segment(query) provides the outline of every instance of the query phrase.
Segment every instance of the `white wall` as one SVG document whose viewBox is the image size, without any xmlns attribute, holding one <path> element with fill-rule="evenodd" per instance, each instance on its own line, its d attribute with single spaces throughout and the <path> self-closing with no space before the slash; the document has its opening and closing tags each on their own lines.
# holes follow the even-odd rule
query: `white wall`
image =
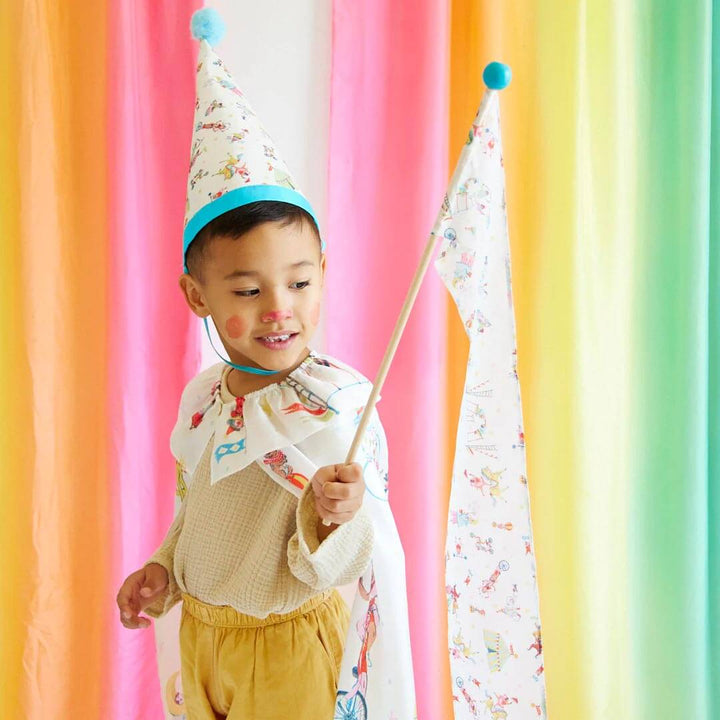
<svg viewBox="0 0 720 720">
<path fill-rule="evenodd" d="M 315 210 L 323 230 L 327 225 L 327 190 L 326 179 L 329 121 L 332 0 L 214 0 L 205 4 L 219 11 L 227 28 L 226 35 L 215 49 L 254 108 L 288 166 L 291 173 Z M 198 319 L 198 331 L 202 337 L 202 368 L 219 361 L 207 338 L 203 323 Z M 312 344 L 319 351 L 324 350 L 324 324 L 322 320 Z M 211 325 L 215 347 L 224 352 L 220 341 Z"/>
</svg>

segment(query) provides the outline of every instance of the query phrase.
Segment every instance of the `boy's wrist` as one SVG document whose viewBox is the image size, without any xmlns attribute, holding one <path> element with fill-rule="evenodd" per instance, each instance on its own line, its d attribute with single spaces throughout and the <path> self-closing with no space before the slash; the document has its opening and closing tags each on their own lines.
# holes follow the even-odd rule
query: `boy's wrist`
<svg viewBox="0 0 720 720">
<path fill-rule="evenodd" d="M 319 542 L 321 543 L 340 525 L 332 523 L 328 526 L 324 524 L 320 518 L 318 517 L 316 528 L 316 532 Z"/>
</svg>

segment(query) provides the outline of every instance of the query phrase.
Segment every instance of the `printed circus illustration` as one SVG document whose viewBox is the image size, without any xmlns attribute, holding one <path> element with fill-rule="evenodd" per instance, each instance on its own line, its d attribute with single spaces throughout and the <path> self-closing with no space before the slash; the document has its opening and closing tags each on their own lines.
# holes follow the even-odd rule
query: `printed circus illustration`
<svg viewBox="0 0 720 720">
<path fill-rule="evenodd" d="M 295 486 L 302 490 L 307 486 L 309 479 L 305 476 L 299 473 L 294 472 L 293 468 L 289 463 L 286 456 L 280 449 L 269 452 L 263 456 L 263 463 L 269 466 L 274 473 L 282 477 Z"/>
<path fill-rule="evenodd" d="M 239 175 L 245 182 L 247 184 L 251 182 L 250 174 L 245 162 L 241 162 L 242 159 L 240 155 L 233 155 L 227 152 L 227 159 L 220 163 L 221 169 L 215 174 L 223 176 L 225 180 L 229 180 L 235 175 Z"/>
<path fill-rule="evenodd" d="M 244 426 L 243 406 L 245 401 L 245 396 L 236 397 L 235 406 L 231 411 L 230 416 L 227 421 L 228 429 L 227 427 L 226 436 L 233 432 L 240 431 Z"/>
<path fill-rule="evenodd" d="M 184 698 L 182 692 L 177 683 L 180 674 L 177 670 L 169 678 L 165 687 L 166 703 L 170 716 L 182 720 L 186 717 L 185 712 Z"/>
<path fill-rule="evenodd" d="M 221 381 L 217 380 L 214 384 L 207 400 L 199 411 L 193 414 L 191 418 L 191 429 L 194 429 L 198 427 L 202 421 L 207 410 L 214 404 L 216 396 L 220 393 Z"/>
<path fill-rule="evenodd" d="M 490 189 L 485 184 L 480 182 L 477 178 L 472 177 L 467 179 L 459 185 L 456 192 L 454 208 L 457 213 L 467 212 L 473 210 L 477 210 L 482 216 L 488 216 L 491 199 Z"/>
<path fill-rule="evenodd" d="M 186 466 L 181 460 L 176 460 L 176 495 L 183 501 L 187 493 L 187 484 L 185 480 Z"/>
<path fill-rule="evenodd" d="M 295 390 L 299 400 L 283 408 L 282 412 L 286 414 L 305 413 L 321 420 L 328 420 L 337 413 L 325 400 L 293 378 L 288 376 L 280 383 Z M 192 415 L 190 425 L 191 429 L 197 428 L 201 423 L 206 413 L 214 403 L 220 391 L 221 381 L 216 381 L 207 399 L 199 410 Z M 244 426 L 243 409 L 245 397 L 237 397 L 229 418 L 226 434 L 241 430 Z M 273 411 L 265 397 L 261 403 L 263 408 L 267 414 L 272 414 Z"/>
<path fill-rule="evenodd" d="M 352 670 L 355 680 L 349 691 L 339 690 L 336 699 L 335 720 L 367 720 L 368 715 L 367 708 L 368 671 L 372 664 L 370 657 L 370 650 L 378 635 L 378 629 L 380 625 L 380 615 L 378 605 L 378 597 L 374 571 L 372 571 L 369 591 L 365 588 L 362 577 L 358 581 L 358 591 L 361 597 L 369 603 L 364 618 L 358 621 L 355 628 L 361 641 L 360 649 L 357 663 Z M 396 717 L 393 712 L 392 718 Z"/>
<path fill-rule="evenodd" d="M 293 378 L 288 376 L 283 381 L 289 386 L 295 390 L 300 401 L 283 408 L 283 413 L 290 414 L 300 412 L 304 412 L 317 418 L 323 420 L 328 420 L 337 413 L 329 406 L 327 402 Z"/>
</svg>

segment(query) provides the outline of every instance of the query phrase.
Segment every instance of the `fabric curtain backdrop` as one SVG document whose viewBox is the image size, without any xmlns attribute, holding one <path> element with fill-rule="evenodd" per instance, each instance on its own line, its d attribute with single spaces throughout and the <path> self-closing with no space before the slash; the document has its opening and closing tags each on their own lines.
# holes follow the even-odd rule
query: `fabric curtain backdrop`
<svg viewBox="0 0 720 720">
<path fill-rule="evenodd" d="M 118 623 L 114 597 L 123 578 L 143 561 L 159 542 L 171 519 L 175 472 L 168 445 L 180 391 L 199 363 L 197 336 L 187 311 L 178 301 L 176 284 L 194 96 L 194 66 L 188 23 L 197 2 L 162 3 L 121 2 L 81 4 L 42 2 L 0 3 L 0 31 L 2 60 L 0 154 L 3 179 L 0 219 L 3 240 L 2 327 L 2 455 L 6 469 L 0 476 L 4 501 L 0 532 L 4 580 L 0 603 L 0 659 L 4 672 L 0 702 L 0 717 L 36 720 L 51 718 L 160 718 L 161 706 L 151 633 L 127 633 Z"/>
<path fill-rule="evenodd" d="M 535 549 L 537 557 L 549 717 L 553 720 L 625 718 L 720 718 L 720 333 L 719 148 L 720 138 L 720 10 L 708 0 L 660 6 L 647 0 L 603 3 L 551 0 L 541 3 L 452 0 L 450 161 L 457 156 L 481 89 L 481 68 L 497 58 L 513 67 L 513 82 L 501 96 L 513 283 Z M 465 356 L 465 338 L 451 307 L 448 369 L 459 365 Z M 457 413 L 462 379 L 449 375 L 449 434 Z"/>
<path fill-rule="evenodd" d="M 377 371 L 444 194 L 447 177 L 447 3 L 443 0 L 419 0 L 411 4 L 372 0 L 335 0 L 333 7 L 333 41 L 328 192 L 329 199 L 326 334 L 328 352 L 343 358 L 373 380 Z M 389 441 L 389 500 L 404 548 L 418 718 L 449 718 L 446 691 L 449 682 L 444 589 L 444 545 L 449 489 L 442 473 L 445 434 L 439 431 L 443 418 L 445 321 L 445 291 L 435 271 L 427 273 L 377 406 Z"/>
<path fill-rule="evenodd" d="M 408 12 L 398 3 L 334 1 L 328 202 L 327 348 L 373 376 L 482 91 L 481 69 L 494 58 L 512 65 L 515 80 L 501 96 L 518 350 L 550 715 L 553 720 L 691 716 L 711 720 L 720 714 L 720 497 L 720 260 L 718 256 L 719 17 L 708 0 L 660 10 L 648 0 L 615 3 L 424 1 Z M 0 362 L 4 509 L 0 529 L 5 581 L 0 599 L 1 716 L 43 720 L 50 717 L 124 718 L 162 716 L 151 635 L 122 633 L 113 605 L 118 584 L 158 542 L 172 515 L 174 472 L 167 443 L 182 386 L 200 364 L 198 325 L 177 298 L 176 277 L 193 98 L 194 49 L 186 27 L 197 2 L 145 4 L 119 0 L 76 7 L 44 1 L 0 4 L 0 165 L 3 169 Z M 428 275 L 379 407 L 390 441 L 391 498 L 406 554 L 419 718 L 451 717 L 442 557 L 451 455 L 466 357 L 464 336 L 436 278 Z"/>
<path fill-rule="evenodd" d="M 202 3 L 192 0 L 175 3 L 108 2 L 107 77 L 108 88 L 106 141 L 107 149 L 108 206 L 107 223 L 108 258 L 107 335 L 108 340 L 107 419 L 110 464 L 106 481 L 111 504 L 112 550 L 112 586 L 108 588 L 112 686 L 109 690 L 113 718 L 160 718 L 162 711 L 153 632 L 128 632 L 119 622 L 113 597 L 125 577 L 143 564 L 161 542 L 172 520 L 175 488 L 175 465 L 169 451 L 169 435 L 176 421 L 179 393 L 199 366 L 200 351 L 197 321 L 181 299 L 177 280 L 182 271 L 181 243 L 191 131 L 194 113 L 196 44 L 188 33 L 189 17 Z"/>
</svg>

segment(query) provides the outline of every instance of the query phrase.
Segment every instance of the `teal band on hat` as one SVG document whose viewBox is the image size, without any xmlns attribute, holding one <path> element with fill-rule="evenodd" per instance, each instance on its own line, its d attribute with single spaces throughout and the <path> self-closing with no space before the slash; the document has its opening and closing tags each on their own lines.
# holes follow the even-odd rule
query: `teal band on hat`
<svg viewBox="0 0 720 720">
<path fill-rule="evenodd" d="M 300 207 L 311 215 L 319 231 L 319 223 L 310 204 L 304 196 L 295 190 L 282 186 L 261 184 L 244 186 L 227 192 L 204 206 L 190 219 L 183 233 L 183 272 L 188 273 L 185 259 L 188 247 L 201 229 L 207 224 L 224 213 L 236 208 L 258 201 L 282 201 Z M 325 251 L 325 242 L 321 238 L 321 250 Z"/>
</svg>

